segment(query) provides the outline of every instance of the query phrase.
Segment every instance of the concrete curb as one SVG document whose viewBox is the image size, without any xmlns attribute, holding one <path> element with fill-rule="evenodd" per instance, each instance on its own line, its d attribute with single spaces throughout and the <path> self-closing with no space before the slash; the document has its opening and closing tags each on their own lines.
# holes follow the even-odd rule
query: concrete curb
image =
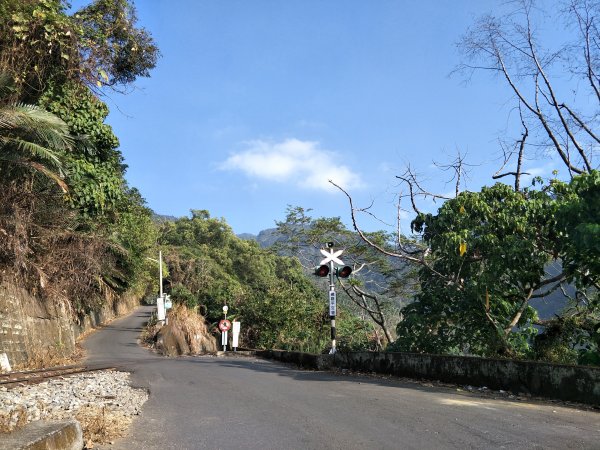
<svg viewBox="0 0 600 450">
<path fill-rule="evenodd" d="M 38 421 L 30 423 L 21 429 L 9 434 L 2 435 L 0 441 L 0 450 L 80 450 L 84 447 L 82 431 L 80 424 L 74 420 L 55 422 Z"/>
<path fill-rule="evenodd" d="M 364 372 L 372 372 L 416 379 L 427 379 L 459 384 L 466 384 L 476 386 L 486 386 L 492 389 L 500 389 L 516 393 L 520 392 L 543 397 L 600 406 L 600 368 L 588 366 L 573 366 L 532 361 L 424 354 L 373 352 L 339 353 L 334 355 L 305 353 L 276 350 L 256 350 L 256 356 L 295 364 L 303 368 L 322 370 L 330 370 L 336 368 Z"/>
</svg>

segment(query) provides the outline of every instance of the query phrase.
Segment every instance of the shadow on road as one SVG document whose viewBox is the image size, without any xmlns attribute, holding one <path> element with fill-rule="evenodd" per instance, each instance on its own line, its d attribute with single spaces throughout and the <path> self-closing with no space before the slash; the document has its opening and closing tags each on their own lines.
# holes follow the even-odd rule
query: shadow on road
<svg viewBox="0 0 600 450">
<path fill-rule="evenodd" d="M 172 364 L 189 364 L 192 371 L 194 365 L 213 364 L 234 369 L 274 374 L 305 382 L 341 382 L 410 390 L 417 392 L 450 395 L 472 400 L 477 399 L 481 401 L 499 401 L 522 407 L 535 407 L 535 405 L 546 406 L 559 404 L 563 407 L 578 410 L 584 409 L 600 413 L 599 409 L 594 409 L 586 405 L 567 403 L 539 398 L 521 398 L 512 396 L 507 397 L 511 394 L 491 390 L 479 391 L 470 391 L 457 385 L 383 375 L 368 375 L 352 372 L 335 372 L 311 370 L 305 370 L 290 364 L 275 361 L 259 359 L 254 357 L 234 356 L 217 357 L 213 356 L 198 356 L 194 357 L 188 357 L 168 358 Z"/>
<path fill-rule="evenodd" d="M 326 371 L 304 370 L 293 365 L 269 360 L 258 359 L 254 357 L 232 356 L 219 357 L 209 356 L 200 356 L 196 357 L 190 357 L 168 358 L 173 364 L 189 364 L 190 366 L 208 364 L 216 364 L 220 366 L 235 369 L 274 374 L 296 380 L 310 382 L 345 382 L 411 389 L 424 392 L 448 392 L 458 393 L 455 386 L 439 387 L 431 385 L 427 386 L 416 380 L 404 379 L 392 377 L 362 375 L 350 372 L 338 373 Z M 474 395 L 467 393 L 462 393 L 466 395 Z"/>
</svg>

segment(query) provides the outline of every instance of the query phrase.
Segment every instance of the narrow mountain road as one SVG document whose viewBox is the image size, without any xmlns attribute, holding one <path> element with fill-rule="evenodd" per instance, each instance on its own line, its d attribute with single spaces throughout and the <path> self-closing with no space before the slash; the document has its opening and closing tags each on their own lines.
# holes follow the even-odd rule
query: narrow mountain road
<svg viewBox="0 0 600 450">
<path fill-rule="evenodd" d="M 448 388 L 427 387 L 402 381 L 338 375 L 326 372 L 303 371 L 260 359 L 241 357 L 202 357 L 162 358 L 138 346 L 136 340 L 151 311 L 151 307 L 141 307 L 127 317 L 113 322 L 104 329 L 90 336 L 85 342 L 90 362 L 119 361 L 132 371 L 133 384 L 150 389 L 150 397 L 140 417 L 135 420 L 128 436 L 116 442 L 112 449 L 366 449 L 457 449 L 480 448 L 535 449 L 600 448 L 600 413 L 564 407 L 547 403 L 528 403 L 482 398 Z"/>
</svg>

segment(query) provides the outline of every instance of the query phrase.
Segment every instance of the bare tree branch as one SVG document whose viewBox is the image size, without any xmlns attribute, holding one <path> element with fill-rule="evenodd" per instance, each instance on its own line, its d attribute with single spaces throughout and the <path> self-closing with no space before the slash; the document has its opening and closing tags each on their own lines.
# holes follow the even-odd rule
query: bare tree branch
<svg viewBox="0 0 600 450">
<path fill-rule="evenodd" d="M 376 250 L 385 255 L 401 259 L 421 265 L 434 274 L 452 283 L 454 282 L 436 270 L 427 263 L 423 255 L 419 258 L 407 254 L 392 252 L 378 245 L 369 239 L 362 230 L 358 226 L 356 219 L 355 209 L 352 198 L 348 192 L 331 180 L 328 182 L 343 192 L 349 201 L 351 216 L 353 227 L 365 243 Z M 425 253 L 424 249 L 423 253 Z"/>
<path fill-rule="evenodd" d="M 519 103 L 519 112 L 521 121 L 524 131 L 520 140 L 516 142 L 519 146 L 517 161 L 516 172 L 508 172 L 500 173 L 510 159 L 513 153 L 511 151 L 508 155 L 506 150 L 503 146 L 504 158 L 504 162 L 502 166 L 492 177 L 494 179 L 499 179 L 508 176 L 515 176 L 515 191 L 520 191 L 520 180 L 522 175 L 525 174 L 530 175 L 526 172 L 522 173 L 522 165 L 526 141 L 529 134 L 529 130 L 524 121 L 521 108 Z"/>
</svg>

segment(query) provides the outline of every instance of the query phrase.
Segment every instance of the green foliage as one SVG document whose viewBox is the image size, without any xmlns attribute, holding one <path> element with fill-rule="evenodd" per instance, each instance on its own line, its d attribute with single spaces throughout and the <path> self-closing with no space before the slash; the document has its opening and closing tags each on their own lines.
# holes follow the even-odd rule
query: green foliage
<svg viewBox="0 0 600 450">
<path fill-rule="evenodd" d="M 40 103 L 65 120 L 74 134 L 86 137 L 85 145 L 81 145 L 68 156 L 67 173 L 68 171 L 67 183 L 72 187 L 68 199 L 72 207 L 78 210 L 86 218 L 100 216 L 114 209 L 124 194 L 124 168 L 121 155 L 117 148 L 119 143 L 110 126 L 103 122 L 108 114 L 108 107 L 95 97 L 85 88 L 72 82 L 60 85 L 51 84 L 40 99 Z"/>
<path fill-rule="evenodd" d="M 535 337 L 535 345 L 537 357 L 546 361 L 557 363 L 570 364 L 575 364 L 578 360 L 578 351 L 573 347 L 577 339 L 578 329 L 576 322 L 571 318 L 565 319 L 560 318 L 553 321 L 545 327 L 545 332 Z"/>
<path fill-rule="evenodd" d="M 85 138 L 85 142 L 81 139 L 66 159 L 67 184 L 71 187 L 68 198 L 71 205 L 86 219 L 95 219 L 117 213 L 114 209 L 124 195 L 125 185 L 123 178 L 124 170 L 121 153 L 117 150 L 119 143 L 110 126 L 104 123 L 109 109 L 90 89 L 98 84 L 125 85 L 134 81 L 137 76 L 147 76 L 156 63 L 158 52 L 149 34 L 142 28 L 136 28 L 135 10 L 127 0 L 98 0 L 72 16 L 67 15 L 67 3 L 59 0 L 39 0 L 28 2 L 6 0 L 3 5 L 5 27 L 0 27 L 0 66 L 13 80 L 15 87 L 11 95 L 16 98 L 37 103 L 59 117 L 68 124 L 70 133 Z"/>
<path fill-rule="evenodd" d="M 84 159 L 78 159 L 74 157 L 67 160 L 69 170 L 67 180 L 71 187 L 71 191 L 67 198 L 72 207 L 78 210 L 84 219 L 100 216 L 115 208 L 124 195 L 124 183 L 120 166 L 115 167 L 115 162 L 90 162 Z"/>
<path fill-rule="evenodd" d="M 158 52 L 149 34 L 142 28 L 137 28 L 134 8 L 128 0 L 97 0 L 74 16 L 68 16 L 68 2 L 61 0 L 3 0 L 0 4 L 0 70 L 11 82 L 10 89 L 0 82 L 1 107 L 12 105 L 10 115 L 2 115 L 3 152 L 0 167 L 6 187 L 0 209 L 13 216 L 14 225 L 1 224 L 0 229 L 14 234 L 6 237 L 10 252 L 2 257 L 2 264 L 14 263 L 17 272 L 24 272 L 31 289 L 57 293 L 68 298 L 74 311 L 83 312 L 95 308 L 118 292 L 130 288 L 141 294 L 147 289 L 156 268 L 147 258 L 156 242 L 157 232 L 142 198 L 137 191 L 128 188 L 123 176 L 125 171 L 117 137 L 105 122 L 109 109 L 97 96 L 97 88 L 104 85 L 125 86 L 139 76 L 147 76 L 156 62 Z M 67 193 L 62 197 L 48 188 L 48 182 L 28 176 L 39 171 L 53 178 Z M 60 263 L 60 272 L 52 265 Z"/>
<path fill-rule="evenodd" d="M 66 2 L 59 0 L 41 0 L 24 2 L 17 0 L 3 0 L 1 17 L 4 26 L 0 28 L 0 69 L 11 76 L 16 85 L 19 98 L 26 102 L 35 103 L 43 89 L 46 82 L 57 74 L 66 78 L 78 76 L 79 49 L 74 40 L 78 32 L 65 12 Z"/>
<path fill-rule="evenodd" d="M 143 28 L 136 28 L 137 17 L 133 4 L 126 0 L 97 0 L 88 6 L 75 13 L 73 18 L 80 31 L 81 41 L 80 45 L 87 49 L 83 66 L 92 79 L 101 84 L 114 85 L 127 85 L 140 76 L 148 77 L 151 69 L 155 67 L 159 53 L 149 33 Z"/>
<path fill-rule="evenodd" d="M 589 328 L 587 332 L 587 336 L 583 336 L 583 338 L 579 339 L 578 360 L 579 364 L 600 366 L 600 321 L 597 317 L 592 327 Z"/>
<path fill-rule="evenodd" d="M 126 86 L 140 76 L 149 76 L 149 71 L 155 66 L 159 53 L 150 35 L 145 29 L 136 27 L 137 20 L 134 7 L 128 0 L 97 0 L 71 16 L 66 13 L 67 2 L 63 0 L 39 0 L 23 2 L 19 0 L 4 0 L 0 10 L 5 24 L 0 30 L 0 70 L 8 71 L 17 85 L 22 99 L 35 103 L 49 80 L 71 81 L 94 88 L 106 85 L 117 85 Z"/>
<path fill-rule="evenodd" d="M 327 344 L 327 331 L 324 318 L 324 302 L 319 300 L 318 292 L 303 293 L 300 287 L 280 281 L 273 280 L 270 286 L 255 290 L 247 298 L 238 300 L 235 310 L 239 310 L 240 319 L 248 329 L 245 334 L 254 347 L 261 348 L 275 348 L 314 352 L 320 352 Z"/>
<path fill-rule="evenodd" d="M 339 316 L 336 320 L 336 330 L 337 350 L 343 352 L 368 351 L 377 351 L 379 349 L 375 335 L 373 323 L 363 319 L 350 311 L 346 310 L 340 310 Z"/>
<path fill-rule="evenodd" d="M 73 140 L 69 133 L 67 124 L 55 115 L 33 105 L 15 104 L 5 98 L 1 94 L 9 91 L 10 82 L 5 75 L 0 74 L 0 174 L 2 175 L 2 183 L 6 183 L 20 179 L 30 173 L 42 173 L 50 178 L 66 192 L 67 187 L 62 179 L 64 167 L 63 154 L 71 150 L 73 145 Z"/>
<path fill-rule="evenodd" d="M 74 82 L 59 83 L 55 81 L 51 81 L 40 98 L 39 103 L 55 114 L 63 118 L 68 124 L 71 131 L 74 135 L 87 136 L 88 145 L 82 149 L 82 153 L 96 156 L 102 160 L 114 158 L 118 154 L 115 150 L 119 147 L 119 140 L 114 134 L 111 127 L 104 122 L 109 113 L 107 105 L 96 97 L 86 88 Z"/>
<path fill-rule="evenodd" d="M 295 257 L 306 267 L 313 267 L 323 256 L 318 252 L 325 242 L 333 242 L 335 247 L 344 249 L 343 259 L 345 263 L 353 266 L 353 273 L 350 279 L 340 282 L 340 291 L 338 297 L 339 304 L 355 315 L 360 315 L 376 325 L 378 330 L 385 336 L 384 340 L 390 342 L 393 338 L 393 328 L 399 319 L 398 313 L 399 305 L 406 302 L 414 293 L 414 269 L 405 263 L 394 264 L 391 258 L 381 253 L 363 241 L 357 234 L 346 228 L 339 217 L 314 219 L 308 215 L 310 209 L 288 206 L 285 221 L 277 222 L 277 234 L 280 239 L 273 248 L 281 254 Z M 393 251 L 393 237 L 389 233 L 382 231 L 364 233 L 370 241 L 383 248 Z M 355 336 L 364 336 L 369 333 L 361 331 L 366 326 L 364 322 L 361 326 L 356 326 Z M 377 334 L 371 329 L 372 342 L 379 341 Z M 364 348 L 371 348 L 364 342 Z"/>
<path fill-rule="evenodd" d="M 152 211 L 145 205 L 145 201 L 135 187 L 126 190 L 125 194 L 120 200 L 117 206 L 118 213 L 108 227 L 108 234 L 111 240 L 123 251 L 115 253 L 116 270 L 121 274 L 120 285 L 123 289 L 133 289 L 143 296 L 158 277 L 158 270 L 155 262 L 151 261 L 151 256 L 155 256 L 155 252 L 158 235 L 158 230 L 152 219 Z"/>
<path fill-rule="evenodd" d="M 575 177 L 569 185 L 558 185 L 556 189 L 558 198 L 558 205 L 556 213 L 558 242 L 558 247 L 566 272 L 570 279 L 578 282 L 580 286 L 593 285 L 598 285 L 600 281 L 600 171 L 594 171 L 590 173 Z"/>
<path fill-rule="evenodd" d="M 537 358 L 557 362 L 571 363 L 595 360 L 598 353 L 597 328 L 600 321 L 598 295 L 598 280 L 600 264 L 600 251 L 597 243 L 600 218 L 600 179 L 596 171 L 576 177 L 568 184 L 555 180 L 541 189 L 516 192 L 509 186 L 498 184 L 475 193 L 466 192 L 445 203 L 436 214 L 421 214 L 413 222 L 413 229 L 421 234 L 431 250 L 427 266 L 420 268 L 421 291 L 414 302 L 403 309 L 404 320 L 397 327 L 398 339 L 390 349 L 395 350 L 453 354 L 500 355 Z M 562 316 L 550 321 L 540 321 L 528 301 L 536 295 L 541 296 L 557 288 L 565 279 L 575 283 L 577 293 Z M 564 273 L 549 280 L 544 269 L 549 260 L 557 258 L 562 262 Z M 542 325 L 541 334 L 534 325 Z"/>
<path fill-rule="evenodd" d="M 279 256 L 260 248 L 255 242 L 238 239 L 223 219 L 213 219 L 205 210 L 192 210 L 192 218 L 182 218 L 173 223 L 165 223 L 161 229 L 160 240 L 170 270 L 173 300 L 194 307 L 198 306 L 209 322 L 216 323 L 222 316 L 221 308 L 224 303 L 230 306 L 229 316 L 241 320 L 244 345 L 260 348 L 277 348 L 317 352 L 323 351 L 329 345 L 329 332 L 326 297 L 304 274 L 302 267 L 296 259 Z M 338 325 L 342 331 L 341 338 L 346 349 L 364 348 L 369 338 L 363 321 L 348 313 L 339 318 Z"/>
<path fill-rule="evenodd" d="M 516 192 L 508 185 L 496 184 L 477 193 L 466 192 L 445 203 L 436 214 L 419 215 L 413 223 L 415 231 L 423 233 L 424 240 L 431 247 L 430 268 L 424 267 L 419 270 L 421 289 L 414 303 L 403 309 L 404 319 L 397 327 L 398 340 L 393 348 L 408 351 L 475 354 L 480 355 L 527 355 L 529 339 L 536 333 L 533 323 L 537 318 L 535 310 L 528 305 L 528 301 L 544 275 L 544 267 L 549 258 L 549 226 L 548 213 L 553 207 L 551 197 L 542 191 Z"/>
</svg>

